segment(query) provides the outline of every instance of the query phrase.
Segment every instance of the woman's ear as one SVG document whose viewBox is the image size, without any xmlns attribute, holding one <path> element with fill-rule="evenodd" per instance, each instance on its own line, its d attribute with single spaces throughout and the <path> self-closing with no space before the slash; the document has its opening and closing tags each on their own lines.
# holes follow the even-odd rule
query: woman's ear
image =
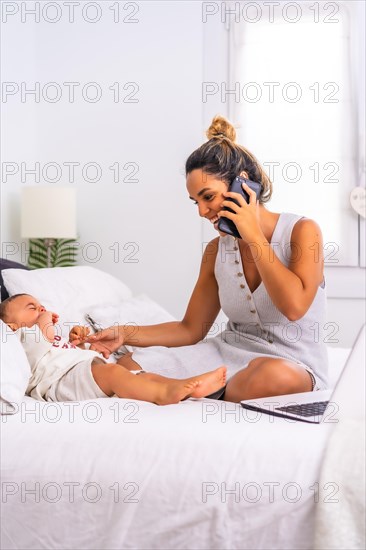
<svg viewBox="0 0 366 550">
<path fill-rule="evenodd" d="M 240 173 L 240 176 L 245 178 L 248 179 L 249 179 L 247 172 L 243 171 Z"/>
</svg>

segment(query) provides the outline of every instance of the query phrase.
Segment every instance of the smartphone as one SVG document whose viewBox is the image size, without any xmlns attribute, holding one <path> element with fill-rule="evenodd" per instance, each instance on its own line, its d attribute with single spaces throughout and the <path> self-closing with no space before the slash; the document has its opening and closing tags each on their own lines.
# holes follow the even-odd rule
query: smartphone
<svg viewBox="0 0 366 550">
<path fill-rule="evenodd" d="M 260 194 L 262 187 L 261 183 L 254 182 L 238 175 L 231 184 L 228 191 L 238 193 L 242 195 L 247 203 L 249 203 L 249 196 L 247 192 L 243 189 L 242 184 L 245 183 L 253 190 L 256 192 L 257 199 L 259 199 Z M 222 232 L 226 233 L 233 236 L 237 238 L 241 238 L 241 237 L 233 221 L 224 217 L 220 217 L 218 224 L 218 229 Z M 234 202 L 238 205 L 238 202 L 231 198 L 224 198 L 227 200 Z M 224 207 L 223 209 L 232 212 L 234 211 L 228 207 Z"/>
</svg>

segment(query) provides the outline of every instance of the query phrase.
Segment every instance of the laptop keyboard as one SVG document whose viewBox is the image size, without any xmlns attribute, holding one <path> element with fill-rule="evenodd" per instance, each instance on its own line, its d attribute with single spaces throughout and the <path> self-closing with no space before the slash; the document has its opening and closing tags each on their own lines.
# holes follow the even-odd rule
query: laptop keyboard
<svg viewBox="0 0 366 550">
<path fill-rule="evenodd" d="M 330 401 L 321 401 L 319 402 L 307 403 L 299 405 L 291 405 L 280 407 L 276 407 L 276 410 L 279 410 L 293 414 L 306 417 L 314 416 L 318 416 L 323 414 L 329 402 Z"/>
</svg>

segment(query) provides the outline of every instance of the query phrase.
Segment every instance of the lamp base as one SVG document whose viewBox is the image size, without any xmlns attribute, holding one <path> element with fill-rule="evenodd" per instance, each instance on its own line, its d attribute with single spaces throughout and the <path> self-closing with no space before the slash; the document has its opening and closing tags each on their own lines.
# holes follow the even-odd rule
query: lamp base
<svg viewBox="0 0 366 550">
<path fill-rule="evenodd" d="M 47 249 L 47 267 L 50 268 L 52 267 L 51 262 L 51 251 L 52 247 L 55 243 L 55 239 L 51 238 L 45 238 L 44 241 L 45 245 Z"/>
</svg>

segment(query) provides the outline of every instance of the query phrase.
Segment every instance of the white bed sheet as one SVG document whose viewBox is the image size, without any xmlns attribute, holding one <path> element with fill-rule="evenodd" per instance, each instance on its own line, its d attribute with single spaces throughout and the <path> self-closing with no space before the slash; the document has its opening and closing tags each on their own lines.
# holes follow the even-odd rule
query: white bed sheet
<svg viewBox="0 0 366 550">
<path fill-rule="evenodd" d="M 321 463 L 331 424 L 312 425 L 245 411 L 238 405 L 210 400 L 188 400 L 180 404 L 162 407 L 147 403 L 118 399 L 103 399 L 73 403 L 43 403 L 26 397 L 17 414 L 1 418 L 2 460 L 1 549 L 24 549 L 248 549 L 311 549 L 313 540 L 315 503 Z M 330 350 L 330 367 L 339 371 L 349 350 Z"/>
<path fill-rule="evenodd" d="M 310 489 L 318 479 L 320 460 L 326 439 L 328 425 L 312 426 L 264 416 L 257 422 L 248 422 L 247 417 L 256 418 L 255 412 L 247 414 L 237 405 L 207 401 L 190 401 L 164 408 L 145 403 L 103 399 L 92 405 L 85 401 L 75 408 L 75 422 L 69 423 L 69 406 L 26 402 L 28 409 L 36 407 L 39 412 L 39 422 L 31 418 L 22 424 L 20 415 L 12 416 L 3 426 L 3 490 L 2 517 L 3 533 L 2 548 L 92 549 L 111 548 L 195 548 L 199 549 L 218 548 L 309 548 L 313 530 L 314 491 Z M 25 489 L 35 489 L 35 482 L 39 483 L 39 504 Z M 131 415 L 127 421 L 114 422 L 113 406 L 119 407 L 122 420 Z M 80 483 L 75 488 L 75 502 L 69 502 L 69 483 Z M 236 483 L 240 496 L 228 495 L 225 504 L 223 489 L 234 490 Z M 87 422 L 82 416 L 93 418 L 98 411 L 101 416 L 100 422 Z M 56 423 L 45 421 L 58 411 L 62 418 Z M 270 502 L 270 483 L 274 483 L 274 502 Z M 287 502 L 283 490 L 288 501 L 302 494 L 298 502 Z M 205 490 L 215 493 L 204 500 Z M 117 487 L 120 493 L 119 502 L 115 503 Z M 257 489 L 261 499 L 254 503 Z M 97 497 L 100 491 L 100 500 L 87 503 Z M 48 502 L 61 496 L 58 502 Z M 135 499 L 139 502 L 124 502 Z"/>
</svg>

